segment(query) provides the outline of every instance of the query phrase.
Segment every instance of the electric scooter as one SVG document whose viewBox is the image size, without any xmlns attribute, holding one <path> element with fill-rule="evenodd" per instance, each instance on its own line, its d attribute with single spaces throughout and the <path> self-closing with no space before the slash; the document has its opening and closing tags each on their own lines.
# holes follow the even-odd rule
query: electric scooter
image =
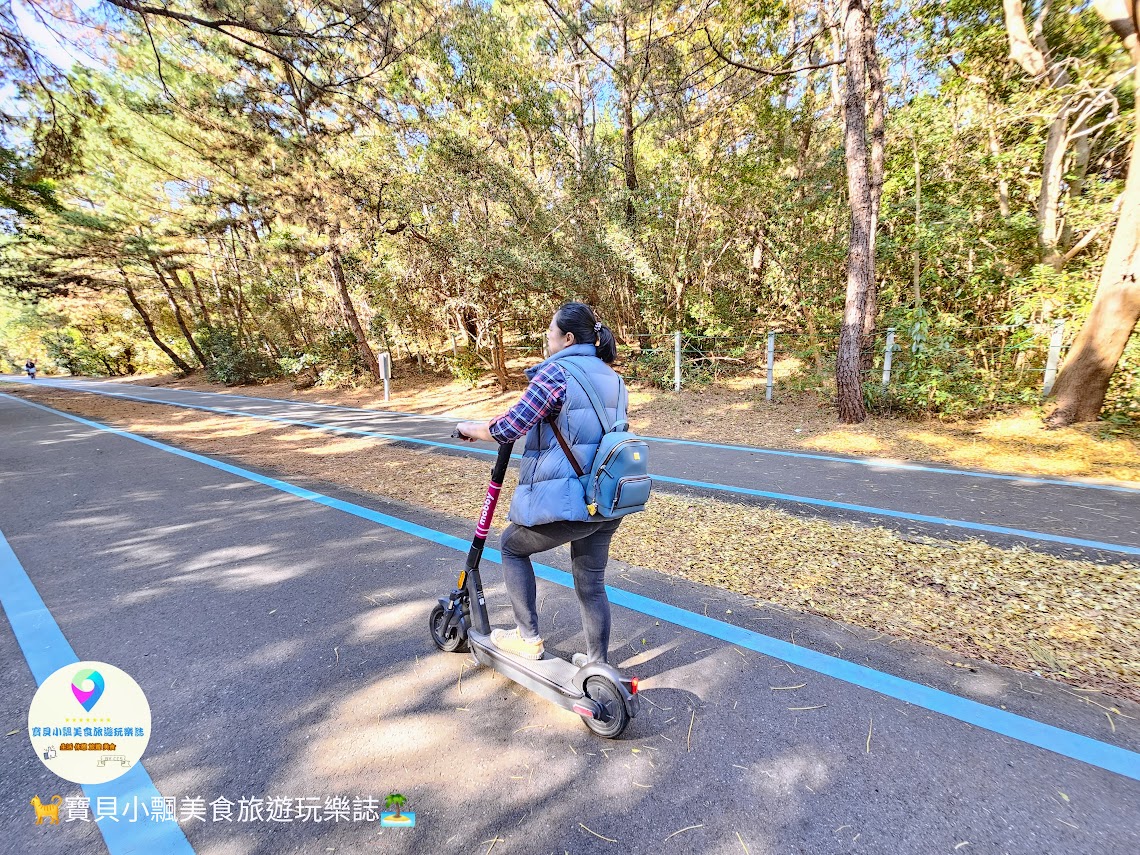
<svg viewBox="0 0 1140 855">
<path fill-rule="evenodd" d="M 513 443 L 500 444 L 484 503 L 464 569 L 460 572 L 456 588 L 449 596 L 440 598 L 430 615 L 429 624 L 432 640 L 444 652 L 472 652 L 478 662 L 494 669 L 520 685 L 564 708 L 579 714 L 588 728 L 600 737 L 613 738 L 620 736 L 639 709 L 636 678 L 624 678 L 612 665 L 592 662 L 581 667 L 546 652 L 540 660 L 529 660 L 502 651 L 493 644 L 479 567 L 483 550 L 513 449 Z M 456 430 L 452 438 L 465 438 Z"/>
</svg>

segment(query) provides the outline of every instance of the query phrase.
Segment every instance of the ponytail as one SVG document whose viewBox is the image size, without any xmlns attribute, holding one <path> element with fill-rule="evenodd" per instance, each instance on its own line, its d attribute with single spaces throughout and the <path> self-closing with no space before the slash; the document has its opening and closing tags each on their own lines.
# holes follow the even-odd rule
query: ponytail
<svg viewBox="0 0 1140 855">
<path fill-rule="evenodd" d="M 617 355 L 617 346 L 616 339 L 610 328 L 599 322 L 594 312 L 585 304 L 578 302 L 571 302 L 563 305 L 555 314 L 554 321 L 557 327 L 565 333 L 573 333 L 576 344 L 595 344 L 598 357 L 608 364 L 613 362 Z"/>
<path fill-rule="evenodd" d="M 608 364 L 613 363 L 617 355 L 617 345 L 615 336 L 608 326 L 603 324 L 598 331 L 598 342 L 596 348 L 598 357 Z"/>
</svg>

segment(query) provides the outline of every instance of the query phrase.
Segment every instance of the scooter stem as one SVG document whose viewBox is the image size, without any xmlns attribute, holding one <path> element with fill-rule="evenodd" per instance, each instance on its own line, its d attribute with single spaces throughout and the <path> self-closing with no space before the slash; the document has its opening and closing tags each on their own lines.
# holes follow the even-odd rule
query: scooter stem
<svg viewBox="0 0 1140 855">
<path fill-rule="evenodd" d="M 466 561 L 466 583 L 470 596 L 472 622 L 475 629 L 484 634 L 488 634 L 490 629 L 479 571 L 481 558 L 510 460 L 514 443 L 500 444 L 475 534 Z"/>
</svg>

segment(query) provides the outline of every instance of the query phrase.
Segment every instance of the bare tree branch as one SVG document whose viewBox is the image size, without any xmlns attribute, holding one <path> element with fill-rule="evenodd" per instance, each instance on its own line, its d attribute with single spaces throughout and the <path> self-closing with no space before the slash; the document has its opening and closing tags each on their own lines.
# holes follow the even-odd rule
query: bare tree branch
<svg viewBox="0 0 1140 855">
<path fill-rule="evenodd" d="M 714 42 L 707 28 L 703 28 L 710 47 L 722 61 L 730 65 L 759 74 L 767 76 L 785 76 L 805 71 L 821 69 L 845 63 L 844 58 L 817 64 L 811 64 L 789 69 L 765 69 L 731 59 L 722 52 Z"/>
</svg>

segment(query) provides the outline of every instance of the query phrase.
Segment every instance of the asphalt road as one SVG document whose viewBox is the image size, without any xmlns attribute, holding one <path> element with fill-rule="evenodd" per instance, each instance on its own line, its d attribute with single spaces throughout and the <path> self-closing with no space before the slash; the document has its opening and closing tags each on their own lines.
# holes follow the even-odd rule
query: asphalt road
<svg viewBox="0 0 1140 855">
<path fill-rule="evenodd" d="M 161 797 L 188 800 L 379 798 L 398 790 L 418 817 L 415 829 L 379 829 L 374 821 L 235 821 L 182 821 L 172 847 L 130 843 L 135 828 L 118 826 L 111 851 L 229 853 L 422 852 L 569 853 L 1093 853 L 1140 852 L 1140 706 L 1074 692 L 1044 680 L 977 663 L 951 668 L 946 654 L 821 620 L 757 608 L 746 598 L 617 564 L 608 580 L 634 607 L 614 607 L 613 661 L 642 678 L 643 712 L 619 741 L 598 741 L 577 720 L 486 670 L 434 649 L 425 627 L 435 597 L 450 587 L 463 556 L 446 538 L 468 539 L 472 524 L 318 483 L 299 483 L 304 498 L 243 469 L 227 471 L 0 395 L 0 528 L 16 559 L 0 566 L 4 598 L 17 574 L 26 573 L 77 657 L 108 662 L 128 671 L 147 692 L 154 720 L 144 765 Z M 0 716 L 9 735 L 0 740 L 0 853 L 108 852 L 98 825 L 80 820 L 34 827 L 30 797 L 81 797 L 80 788 L 53 777 L 34 755 L 24 731 L 36 682 L 27 662 L 37 644 L 7 598 L 0 628 Z M 744 635 L 795 642 L 794 651 L 830 653 L 867 670 L 938 689 L 934 701 L 911 704 L 871 689 L 696 631 L 703 621 Z M 538 582 L 548 649 L 570 655 L 581 643 L 574 595 L 563 586 Z M 1034 720 L 1058 728 L 1055 746 L 1083 745 L 1121 762 L 1123 774 L 1029 743 Z M 948 698 L 982 703 L 1012 736 L 960 720 Z M 508 612 L 496 563 L 485 562 L 492 619 L 505 625 Z M 654 617 L 654 604 L 682 609 L 676 623 Z M 568 569 L 568 555 L 558 550 L 546 558 L 551 567 Z M 1113 732 L 1097 703 L 1120 708 Z"/>
<path fill-rule="evenodd" d="M 1140 556 L 1140 487 L 970 471 L 936 465 L 733 446 L 729 437 L 723 445 L 652 438 L 650 467 L 659 488 L 710 494 L 735 500 L 775 504 L 793 511 L 873 523 L 912 533 L 952 538 L 975 537 L 1002 545 L 1025 543 L 1043 551 L 1102 560 L 1119 560 L 1124 556 Z M 245 415 L 341 432 L 377 434 L 395 439 L 473 453 L 470 446 L 450 439 L 453 419 L 275 400 L 229 394 L 55 378 L 33 382 L 88 392 Z"/>
</svg>

